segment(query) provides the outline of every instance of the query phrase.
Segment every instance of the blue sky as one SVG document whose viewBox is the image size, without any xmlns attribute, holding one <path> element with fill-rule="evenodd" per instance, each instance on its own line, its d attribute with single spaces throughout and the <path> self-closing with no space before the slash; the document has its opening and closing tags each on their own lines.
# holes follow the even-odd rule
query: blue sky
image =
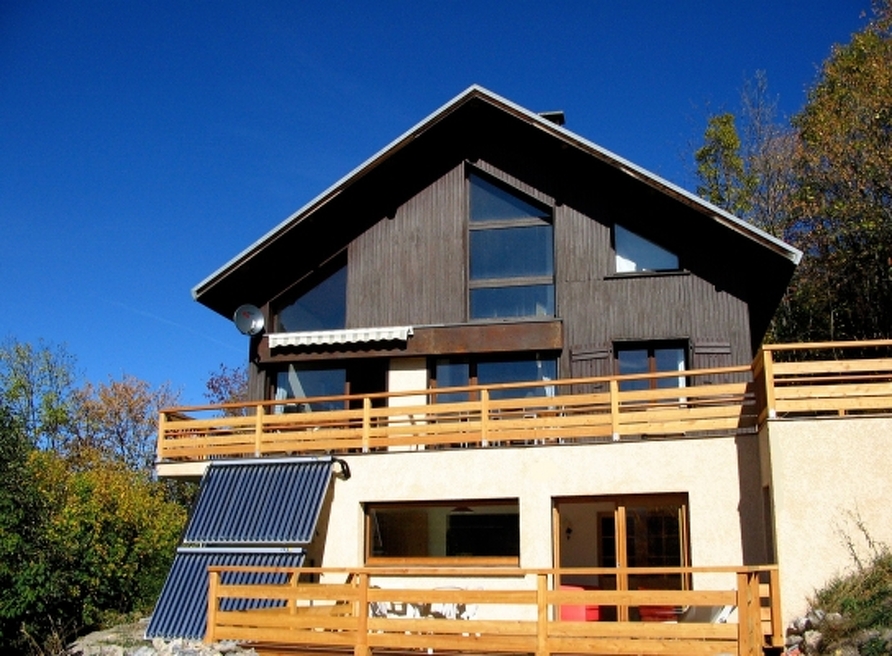
<svg viewBox="0 0 892 656">
<path fill-rule="evenodd" d="M 240 365 L 248 344 L 230 322 L 191 300 L 191 288 L 350 170 L 472 84 L 479 84 L 533 111 L 565 110 L 568 129 L 685 188 L 693 188 L 691 150 L 702 134 L 708 113 L 737 109 L 743 81 L 763 69 L 784 116 L 796 113 L 833 43 L 844 42 L 865 24 L 870 0 L 752 0 L 745 2 L 630 0 L 475 2 L 470 1 L 280 2 L 80 0 L 76 2 L 4 0 L 0 6 L 0 339 L 65 344 L 86 380 L 101 381 L 127 373 L 181 390 L 183 403 L 203 403 L 204 381 L 220 364 Z"/>
</svg>

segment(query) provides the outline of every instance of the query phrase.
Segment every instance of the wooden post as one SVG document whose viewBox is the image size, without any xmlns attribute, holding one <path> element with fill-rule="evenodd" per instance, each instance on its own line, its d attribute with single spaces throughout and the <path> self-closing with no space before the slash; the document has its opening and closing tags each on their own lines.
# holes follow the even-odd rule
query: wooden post
<svg viewBox="0 0 892 656">
<path fill-rule="evenodd" d="M 362 451 L 365 453 L 369 452 L 370 448 L 371 418 L 371 399 L 367 396 L 363 398 L 362 436 Z"/>
<path fill-rule="evenodd" d="M 782 619 L 779 570 L 776 566 L 769 571 L 769 600 L 771 616 L 771 634 L 772 646 L 783 646 L 785 642 L 784 629 L 782 623 Z"/>
<path fill-rule="evenodd" d="M 612 436 L 614 441 L 619 441 L 620 437 L 619 428 L 619 412 L 618 383 L 616 379 L 611 379 L 609 382 L 610 408 L 611 416 L 611 424 Z"/>
<path fill-rule="evenodd" d="M 547 602 L 548 582 L 547 575 L 541 572 L 537 574 L 537 656 L 549 656 L 548 641 L 548 606 Z"/>
<path fill-rule="evenodd" d="M 763 364 L 764 386 L 766 419 L 772 419 L 776 418 L 776 407 L 773 366 L 773 358 L 771 350 L 763 348 Z"/>
<path fill-rule="evenodd" d="M 217 592 L 220 581 L 220 573 L 217 571 L 209 571 L 209 578 L 207 619 L 204 642 L 210 644 L 216 641 Z"/>
<path fill-rule="evenodd" d="M 354 656 L 369 656 L 368 637 L 368 628 L 369 606 L 368 599 L 369 581 L 369 577 L 367 573 L 357 573 L 358 595 L 358 601 L 354 605 L 356 616 L 356 627 L 357 634 L 355 639 Z"/>
<path fill-rule="evenodd" d="M 489 390 L 485 388 L 481 390 L 481 445 L 485 447 L 488 445 L 488 434 L 489 412 Z"/>
<path fill-rule="evenodd" d="M 167 426 L 167 412 L 161 412 L 159 416 L 157 450 L 157 457 L 158 461 L 162 461 L 166 455 L 165 450 L 165 443 L 166 439 L 165 435 Z"/>
<path fill-rule="evenodd" d="M 265 415 L 265 408 L 262 404 L 258 404 L 255 417 L 255 457 L 260 457 L 262 453 L 263 420 Z"/>
<path fill-rule="evenodd" d="M 297 606 L 298 602 L 296 589 L 298 585 L 299 575 L 297 570 L 292 570 L 289 575 L 290 577 L 291 594 L 293 595 L 291 599 L 289 599 L 289 614 L 293 616 L 297 614 Z"/>
<path fill-rule="evenodd" d="M 758 601 L 758 576 L 751 572 L 744 571 L 737 574 L 738 639 L 738 656 L 758 656 L 761 652 L 761 640 L 757 637 L 761 632 L 761 620 Z M 753 594 L 753 582 L 755 582 L 755 604 Z M 759 634 L 755 630 L 755 625 L 759 625 Z"/>
</svg>

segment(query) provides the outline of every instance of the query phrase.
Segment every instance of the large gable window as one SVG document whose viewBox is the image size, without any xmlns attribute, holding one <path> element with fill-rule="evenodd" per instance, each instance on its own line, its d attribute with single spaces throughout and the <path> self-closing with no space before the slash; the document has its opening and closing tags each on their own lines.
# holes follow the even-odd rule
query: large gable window
<svg viewBox="0 0 892 656">
<path fill-rule="evenodd" d="M 618 224 L 614 227 L 614 242 L 616 257 L 616 273 L 672 271 L 679 270 L 679 260 L 676 255 Z"/>
<path fill-rule="evenodd" d="M 291 332 L 333 330 L 345 328 L 346 322 L 347 269 L 346 262 L 341 261 L 333 267 L 324 269 L 312 283 L 310 287 L 289 304 L 282 306 L 278 311 L 278 331 Z"/>
<path fill-rule="evenodd" d="M 554 267 L 552 226 L 550 212 L 472 173 L 470 177 L 469 272 L 470 318 L 477 319 L 554 316 Z"/>
</svg>

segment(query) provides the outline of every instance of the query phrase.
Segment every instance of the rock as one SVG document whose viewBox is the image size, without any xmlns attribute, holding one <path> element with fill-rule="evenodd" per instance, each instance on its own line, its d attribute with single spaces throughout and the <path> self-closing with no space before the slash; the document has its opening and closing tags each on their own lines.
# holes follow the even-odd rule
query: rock
<svg viewBox="0 0 892 656">
<path fill-rule="evenodd" d="M 806 653 L 813 654 L 820 653 L 824 640 L 823 634 L 819 631 L 813 629 L 809 629 L 803 635 L 803 645 L 804 643 Z"/>
</svg>

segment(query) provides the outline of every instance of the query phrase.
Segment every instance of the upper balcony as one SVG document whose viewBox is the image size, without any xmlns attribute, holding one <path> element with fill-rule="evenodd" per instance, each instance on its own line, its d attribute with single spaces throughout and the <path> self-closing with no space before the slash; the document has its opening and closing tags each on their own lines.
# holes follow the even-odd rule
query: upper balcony
<svg viewBox="0 0 892 656">
<path fill-rule="evenodd" d="M 160 416 L 157 460 L 159 476 L 194 475 L 201 470 L 183 466 L 212 460 L 438 449 L 490 448 L 730 435 L 754 433 L 768 419 L 828 416 L 892 414 L 892 340 L 774 345 L 763 346 L 750 366 L 514 384 L 430 389 L 407 392 L 265 401 L 237 404 L 164 409 Z M 468 400 L 441 402 L 458 394 Z"/>
</svg>

